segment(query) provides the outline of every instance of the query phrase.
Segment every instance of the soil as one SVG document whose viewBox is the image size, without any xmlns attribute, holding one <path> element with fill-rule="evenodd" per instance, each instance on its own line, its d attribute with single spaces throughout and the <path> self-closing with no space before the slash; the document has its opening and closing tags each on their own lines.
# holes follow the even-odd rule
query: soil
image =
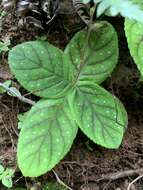
<svg viewBox="0 0 143 190">
<path fill-rule="evenodd" d="M 115 27 L 118 32 L 120 43 L 120 57 L 118 66 L 108 80 L 103 83 L 104 87 L 116 95 L 124 104 L 127 110 L 129 118 L 129 123 L 122 144 L 118 150 L 109 150 L 94 144 L 86 138 L 80 130 L 70 152 L 54 169 L 58 175 L 60 179 L 74 190 L 126 190 L 130 182 L 131 182 L 139 175 L 143 175 L 143 96 L 143 84 L 140 80 L 138 71 L 130 55 L 128 50 L 123 28 L 123 19 L 119 18 L 109 19 L 111 18 L 104 18 L 110 21 Z M 14 186 L 24 186 L 29 187 L 37 182 L 44 183 L 48 181 L 56 181 L 55 175 L 52 171 L 47 174 L 35 179 L 24 178 L 18 169 L 16 161 L 16 147 L 19 131 L 17 125 L 17 115 L 28 110 L 30 106 L 22 102 L 17 99 L 6 94 L 0 96 L 0 162 L 6 167 L 13 167 L 16 171 L 13 180 Z M 45 31 L 41 31 L 35 28 L 19 29 L 18 26 L 18 19 L 13 15 L 8 15 L 3 20 L 2 30 L 0 34 L 0 39 L 3 40 L 7 38 L 11 40 L 11 47 L 22 42 L 37 38 L 37 36 L 45 36 L 53 44 L 63 49 L 73 35 L 73 32 L 66 31 L 62 26 L 59 21 L 55 21 L 49 30 Z M 9 70 L 7 62 L 7 53 L 2 53 L 0 61 L 0 82 L 11 79 L 13 81 L 13 85 L 17 87 L 23 95 L 28 94 L 17 82 L 12 75 Z M 142 178 L 132 185 L 132 190 L 143 190 L 143 181 Z M 29 94 L 26 97 L 34 100 L 38 98 Z M 127 170 L 132 170 L 131 174 L 126 174 Z M 118 179 L 119 174 L 124 175 Z M 1 185 L 0 189 L 5 189 Z M 117 180 L 116 177 L 116 173 L 118 173 Z"/>
</svg>

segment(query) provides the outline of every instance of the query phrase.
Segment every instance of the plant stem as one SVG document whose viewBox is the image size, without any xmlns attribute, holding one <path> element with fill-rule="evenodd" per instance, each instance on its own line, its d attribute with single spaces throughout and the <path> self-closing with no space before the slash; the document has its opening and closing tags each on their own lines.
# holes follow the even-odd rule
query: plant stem
<svg viewBox="0 0 143 190">
<path fill-rule="evenodd" d="M 10 93 L 15 95 L 17 98 L 23 102 L 28 103 L 26 104 L 34 105 L 35 103 L 35 101 L 29 99 L 24 97 L 25 96 L 18 95 L 16 94 L 14 92 L 11 88 L 8 87 L 4 84 L 0 82 L 0 87 L 4 88 L 6 91 Z"/>
<path fill-rule="evenodd" d="M 72 189 L 63 182 L 59 177 L 57 173 L 53 170 L 52 170 L 56 178 L 58 183 L 65 187 L 69 190 L 74 190 Z"/>
</svg>

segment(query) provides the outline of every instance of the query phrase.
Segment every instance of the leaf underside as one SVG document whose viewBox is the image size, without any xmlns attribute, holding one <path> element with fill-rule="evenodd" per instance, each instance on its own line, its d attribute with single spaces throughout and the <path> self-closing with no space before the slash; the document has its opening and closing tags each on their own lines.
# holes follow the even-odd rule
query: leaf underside
<svg viewBox="0 0 143 190">
<path fill-rule="evenodd" d="M 72 144 L 77 132 L 78 127 L 72 119 L 70 111 L 66 103 L 61 102 L 54 100 L 41 100 L 32 108 L 23 124 L 18 143 L 18 163 L 21 170 L 24 176 L 36 177 L 51 170 L 65 155 L 69 150 Z"/>
<path fill-rule="evenodd" d="M 118 148 L 121 143 L 123 136 L 123 134 L 127 125 L 127 115 L 125 110 L 123 106 L 119 100 L 108 92 L 99 86 L 95 84 L 87 82 L 83 82 L 78 85 L 78 86 L 69 96 L 69 102 L 72 113 L 79 126 L 84 133 L 92 140 L 96 143 L 105 147 L 110 148 Z"/>
</svg>

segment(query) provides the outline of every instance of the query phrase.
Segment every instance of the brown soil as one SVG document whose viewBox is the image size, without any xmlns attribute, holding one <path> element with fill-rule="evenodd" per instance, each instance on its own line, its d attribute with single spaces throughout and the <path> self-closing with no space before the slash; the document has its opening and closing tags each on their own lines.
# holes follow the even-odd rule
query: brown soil
<svg viewBox="0 0 143 190">
<path fill-rule="evenodd" d="M 90 141 L 89 141 L 80 131 L 70 152 L 58 165 L 55 170 L 60 178 L 74 190 L 126 190 L 129 183 L 143 172 L 143 103 L 143 93 L 142 95 L 143 84 L 138 82 L 139 79 L 137 70 L 129 54 L 126 43 L 123 30 L 122 20 L 118 19 L 113 19 L 113 23 L 118 31 L 120 42 L 120 47 L 121 47 L 119 64 L 112 76 L 104 84 L 104 86 L 118 96 L 123 102 L 129 114 L 129 124 L 121 147 L 117 150 L 108 150 L 94 144 Z M 40 181 L 41 183 L 49 181 L 56 181 L 53 171 L 37 179 L 25 179 L 17 168 L 16 159 L 16 147 L 18 135 L 17 122 L 17 115 L 22 112 L 26 111 L 30 108 L 28 104 L 23 103 L 16 99 L 5 94 L 0 96 L 0 161 L 7 167 L 12 167 L 16 169 L 14 180 L 14 186 L 19 186 L 32 185 L 32 184 Z M 33 39 L 40 35 L 41 36 L 46 35 L 49 41 L 59 47 L 64 48 L 73 34 L 67 32 L 56 24 L 48 31 L 39 31 L 35 29 L 18 29 L 17 24 L 18 23 L 17 19 L 11 16 L 7 16 L 3 21 L 3 27 L 0 36 L 1 40 L 8 37 L 11 41 L 11 45 L 13 46 L 21 42 Z M 27 93 L 19 85 L 10 73 L 7 63 L 7 54 L 2 54 L 0 62 L 0 81 L 4 81 L 8 79 L 12 80 L 14 85 L 19 88 L 23 95 Z M 142 169 L 141 173 L 130 175 L 132 176 L 127 175 L 120 179 L 102 179 L 112 174 L 115 176 L 115 172 L 121 172 L 123 175 L 126 170 L 136 170 L 138 169 Z M 132 190 L 143 190 L 143 180 L 141 179 L 132 186 Z M 28 97 L 32 99 L 37 98 L 30 95 Z M 2 189 L 1 185 L 0 189 Z"/>
</svg>

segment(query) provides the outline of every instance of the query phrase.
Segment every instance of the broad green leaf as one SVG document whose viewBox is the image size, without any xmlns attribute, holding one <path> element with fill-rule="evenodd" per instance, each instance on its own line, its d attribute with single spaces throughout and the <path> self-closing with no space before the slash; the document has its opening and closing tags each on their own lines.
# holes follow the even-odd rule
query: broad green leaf
<svg viewBox="0 0 143 190">
<path fill-rule="evenodd" d="M 21 170 L 24 176 L 35 177 L 45 173 L 53 168 L 65 155 L 69 150 L 77 133 L 78 128 L 73 119 L 69 108 L 67 103 L 62 100 L 41 100 L 36 104 L 32 108 L 30 112 L 28 113 L 27 117 L 23 123 L 23 126 L 21 130 L 19 139 L 18 144 L 18 163 Z"/>
<path fill-rule="evenodd" d="M 71 70 L 70 74 L 76 79 L 74 80 L 79 80 L 92 81 L 99 84 L 107 78 L 113 70 L 117 63 L 118 57 L 118 41 L 116 32 L 112 25 L 107 22 L 102 21 L 104 22 L 99 22 L 95 23 L 87 32 L 87 29 L 82 30 L 76 34 L 67 46 L 64 52 L 64 60 L 68 63 L 64 65 L 68 65 L 70 63 L 69 67 L 72 67 L 68 70 Z"/>
<path fill-rule="evenodd" d="M 127 39 L 129 50 L 130 48 L 130 52 L 137 66 L 141 73 L 142 76 L 143 74 L 143 39 L 142 41 L 143 37 L 143 23 L 134 21 L 132 20 L 126 19 L 125 22 L 125 31 Z M 141 1 L 137 1 L 135 2 L 139 2 L 143 10 L 143 2 Z"/>
<path fill-rule="evenodd" d="M 2 183 L 5 187 L 9 188 L 13 187 L 11 186 L 13 185 L 11 176 L 6 176 L 2 178 Z"/>
<path fill-rule="evenodd" d="M 85 29 L 76 34 L 69 44 L 66 48 L 64 52 L 57 48 L 47 42 L 41 41 L 26 42 L 18 45 L 11 50 L 9 54 L 9 64 L 11 69 L 13 73 L 21 84 L 28 90 L 33 93 L 41 97 L 48 98 L 57 98 L 65 96 L 72 87 L 76 80 L 91 80 L 97 83 L 100 83 L 107 78 L 114 68 L 117 62 L 118 56 L 118 42 L 116 33 L 113 27 L 109 23 L 105 22 L 100 22 L 91 27 L 89 32 Z"/>
<path fill-rule="evenodd" d="M 65 74 L 63 63 L 63 57 L 62 59 L 63 52 L 59 49 L 53 46 L 47 42 L 41 41 L 35 41 L 31 42 L 26 42 L 19 45 L 18 45 L 11 50 L 9 54 L 9 64 L 12 71 L 18 80 L 23 86 L 25 88 L 31 92 L 41 97 L 48 98 L 55 98 L 64 96 L 70 87 L 71 86 L 71 82 Z"/>
<path fill-rule="evenodd" d="M 118 148 L 121 143 L 123 137 L 124 131 L 127 125 L 127 115 L 125 110 L 123 106 L 119 100 L 108 92 L 96 84 L 91 83 L 87 82 L 82 82 L 80 83 L 79 83 L 76 89 L 69 96 L 69 102 L 73 116 L 77 122 L 82 131 L 92 140 L 96 143 L 102 146 L 109 148 Z"/>
</svg>

